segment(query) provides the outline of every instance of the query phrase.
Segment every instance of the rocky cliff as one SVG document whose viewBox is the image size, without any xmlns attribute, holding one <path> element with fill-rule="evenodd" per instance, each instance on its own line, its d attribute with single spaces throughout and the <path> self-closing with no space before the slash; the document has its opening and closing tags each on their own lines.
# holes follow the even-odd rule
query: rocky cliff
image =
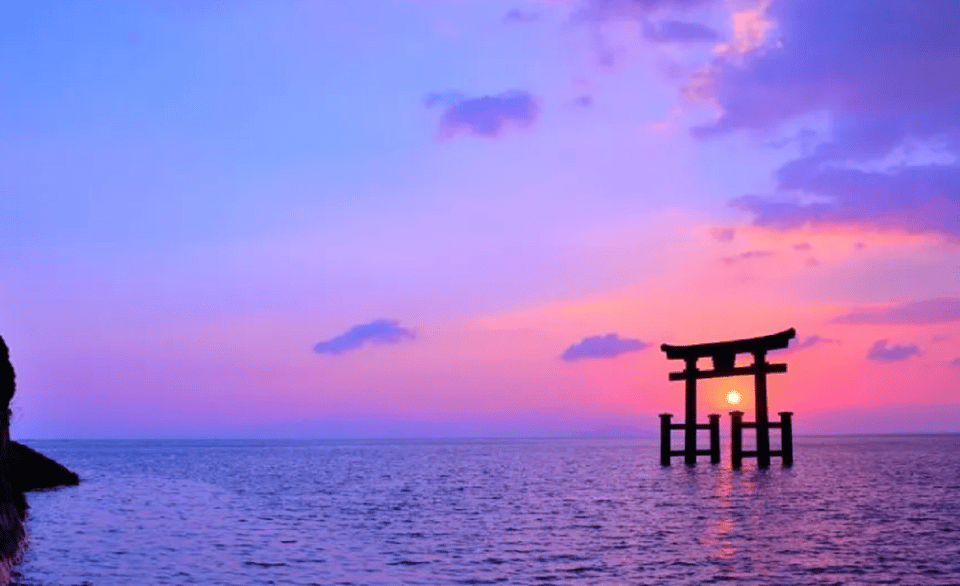
<svg viewBox="0 0 960 586">
<path fill-rule="evenodd" d="M 80 479 L 76 474 L 49 458 L 21 444 L 10 440 L 10 402 L 16 390 L 15 372 L 10 360 L 9 348 L 0 336 L 0 584 L 8 584 L 10 577 L 10 568 L 19 558 L 25 546 L 25 535 L 24 521 L 27 505 L 24 495 L 26 491 L 78 484 Z"/>
</svg>

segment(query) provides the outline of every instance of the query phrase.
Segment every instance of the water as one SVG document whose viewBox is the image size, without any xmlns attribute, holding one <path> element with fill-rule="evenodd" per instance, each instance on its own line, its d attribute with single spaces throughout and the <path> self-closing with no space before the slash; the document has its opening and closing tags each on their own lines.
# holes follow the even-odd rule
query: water
<svg viewBox="0 0 960 586">
<path fill-rule="evenodd" d="M 659 467 L 656 442 L 645 440 L 537 440 L 274 442 L 29 442 L 31 446 L 74 469 L 86 480 L 78 487 L 28 495 L 30 544 L 17 580 L 28 586 L 164 584 L 260 585 L 354 584 L 358 585 L 559 584 L 699 585 L 719 582 L 791 585 L 960 584 L 960 436 L 797 438 L 795 468 L 730 471 L 726 449 L 722 465 Z"/>
</svg>

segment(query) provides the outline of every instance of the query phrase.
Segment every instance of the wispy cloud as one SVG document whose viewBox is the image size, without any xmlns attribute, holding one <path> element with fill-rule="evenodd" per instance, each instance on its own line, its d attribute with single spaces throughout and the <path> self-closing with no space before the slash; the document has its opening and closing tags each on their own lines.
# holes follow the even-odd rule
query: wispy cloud
<svg viewBox="0 0 960 586">
<path fill-rule="evenodd" d="M 567 348 L 561 355 L 561 359 L 568 362 L 585 359 L 612 359 L 625 353 L 641 351 L 651 345 L 638 339 L 621 338 L 615 332 L 603 335 L 589 336 Z"/>
<path fill-rule="evenodd" d="M 825 344 L 835 344 L 839 343 L 839 340 L 824 337 L 817 335 L 812 335 L 802 339 L 797 339 L 796 343 L 790 345 L 788 350 L 793 351 L 797 351 Z"/>
<path fill-rule="evenodd" d="M 868 351 L 867 358 L 871 360 L 883 362 L 903 361 L 909 358 L 920 354 L 920 348 L 915 345 L 900 345 L 888 346 L 888 340 L 883 339 L 875 342 Z"/>
<path fill-rule="evenodd" d="M 336 355 L 359 349 L 367 343 L 384 345 L 391 344 L 397 344 L 405 340 L 415 340 L 415 333 L 411 330 L 400 326 L 398 320 L 382 319 L 377 319 L 369 323 L 354 326 L 344 333 L 325 341 L 320 342 L 313 347 L 314 353 Z"/>
<path fill-rule="evenodd" d="M 530 11 L 526 11 L 515 8 L 508 11 L 504 16 L 504 21 L 508 22 L 525 24 L 535 22 L 541 19 L 538 13 Z"/>
<path fill-rule="evenodd" d="M 960 166 L 946 165 L 913 166 L 890 172 L 868 172 L 855 169 L 815 168 L 806 162 L 801 167 L 780 169 L 780 188 L 786 191 L 800 191 L 825 198 L 819 203 L 802 203 L 795 199 L 778 199 L 756 196 L 745 196 L 732 200 L 731 206 L 753 213 L 756 224 L 779 230 L 797 229 L 809 225 L 864 225 L 880 230 L 901 230 L 911 233 L 936 232 L 960 240 L 960 214 L 955 213 L 960 206 Z"/>
<path fill-rule="evenodd" d="M 720 262 L 727 265 L 733 265 L 746 260 L 756 259 L 769 257 L 775 254 L 773 251 L 765 250 L 754 250 L 742 252 L 736 255 L 721 257 Z"/>
<path fill-rule="evenodd" d="M 922 325 L 944 323 L 960 321 L 960 298 L 948 297 L 894 305 L 878 308 L 868 308 L 856 309 L 846 314 L 835 317 L 830 321 L 840 324 L 877 324 L 900 325 Z"/>
<path fill-rule="evenodd" d="M 594 101 L 593 96 L 585 94 L 579 96 L 572 100 L 572 105 L 582 108 L 588 108 L 593 105 Z"/>
<path fill-rule="evenodd" d="M 656 11 L 664 9 L 679 10 L 689 9 L 704 4 L 712 2 L 715 0 L 586 0 L 580 9 L 573 14 L 574 21 L 583 22 L 634 19 L 641 19 Z"/>
<path fill-rule="evenodd" d="M 608 38 L 606 26 L 630 20 L 640 25 L 639 31 L 642 38 L 651 43 L 683 45 L 718 42 L 721 33 L 702 23 L 692 22 L 688 19 L 689 10 L 705 4 L 713 3 L 718 0 L 577 0 L 578 8 L 571 15 L 571 23 L 591 27 L 597 64 L 606 68 L 615 67 L 628 49 L 613 38 Z"/>
<path fill-rule="evenodd" d="M 716 240 L 720 242 L 731 242 L 735 237 L 736 232 L 734 227 L 725 227 L 719 226 L 711 229 L 711 236 Z"/>
<path fill-rule="evenodd" d="M 510 128 L 525 129 L 531 126 L 539 117 L 540 107 L 533 95 L 528 92 L 516 90 L 495 95 L 472 98 L 466 98 L 456 94 L 428 94 L 423 101 L 429 107 L 440 104 L 444 106 L 438 133 L 439 140 L 446 140 L 461 135 L 489 138 L 499 137 Z"/>
<path fill-rule="evenodd" d="M 719 40 L 720 36 L 716 31 L 700 23 L 672 20 L 666 20 L 658 22 L 648 22 L 644 27 L 643 33 L 645 39 L 660 43 L 691 43 L 714 42 Z"/>
</svg>

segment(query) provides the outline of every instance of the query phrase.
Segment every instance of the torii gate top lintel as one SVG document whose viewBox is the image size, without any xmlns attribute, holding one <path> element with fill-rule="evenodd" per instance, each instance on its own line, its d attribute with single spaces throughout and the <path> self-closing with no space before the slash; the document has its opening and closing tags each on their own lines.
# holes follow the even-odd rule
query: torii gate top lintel
<svg viewBox="0 0 960 586">
<path fill-rule="evenodd" d="M 711 378 L 710 373 L 714 376 L 727 376 L 735 374 L 744 374 L 753 373 L 748 369 L 734 369 L 735 355 L 741 353 L 764 353 L 768 351 L 786 348 L 791 340 L 796 334 L 794 327 L 774 334 L 752 338 L 681 346 L 662 344 L 661 349 L 668 359 L 682 359 L 689 363 L 703 357 L 712 357 L 715 370 L 708 373 L 701 371 L 697 378 Z M 776 370 L 768 370 L 768 372 L 786 372 L 785 365 L 767 365 L 767 368 L 777 366 Z M 670 380 L 678 380 L 683 378 L 680 373 L 671 373 Z"/>
</svg>

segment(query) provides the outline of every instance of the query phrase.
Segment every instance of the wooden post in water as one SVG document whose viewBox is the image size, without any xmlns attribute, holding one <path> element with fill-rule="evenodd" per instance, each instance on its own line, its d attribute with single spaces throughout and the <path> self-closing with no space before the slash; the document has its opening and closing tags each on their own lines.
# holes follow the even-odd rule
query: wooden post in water
<svg viewBox="0 0 960 586">
<path fill-rule="evenodd" d="M 710 433 L 710 439 L 711 463 L 716 464 L 720 463 L 720 414 L 708 414 Z"/>
<path fill-rule="evenodd" d="M 731 420 L 731 465 L 733 469 L 740 469 L 742 465 L 742 418 L 744 414 L 741 410 L 730 412 Z"/>
<path fill-rule="evenodd" d="M 781 416 L 780 428 L 781 426 L 781 454 L 782 464 L 785 468 L 792 466 L 793 462 L 792 420 L 791 419 L 793 413 L 785 411 L 777 413 Z"/>
<path fill-rule="evenodd" d="M 659 415 L 660 419 L 660 438 L 661 442 L 660 449 L 660 461 L 662 466 L 669 466 L 671 453 L 671 431 L 672 427 L 671 422 L 672 414 L 668 413 L 663 413 Z"/>
<path fill-rule="evenodd" d="M 695 465 L 696 461 L 697 418 L 696 413 L 696 366 L 697 358 L 687 359 L 686 361 L 686 367 L 684 372 L 688 374 L 685 384 L 685 433 L 684 452 L 685 464 L 689 466 Z"/>
<path fill-rule="evenodd" d="M 753 353 L 756 370 L 755 375 L 755 411 L 757 464 L 759 468 L 769 468 L 770 462 L 769 419 L 767 403 L 766 370 L 765 349 Z"/>
</svg>

